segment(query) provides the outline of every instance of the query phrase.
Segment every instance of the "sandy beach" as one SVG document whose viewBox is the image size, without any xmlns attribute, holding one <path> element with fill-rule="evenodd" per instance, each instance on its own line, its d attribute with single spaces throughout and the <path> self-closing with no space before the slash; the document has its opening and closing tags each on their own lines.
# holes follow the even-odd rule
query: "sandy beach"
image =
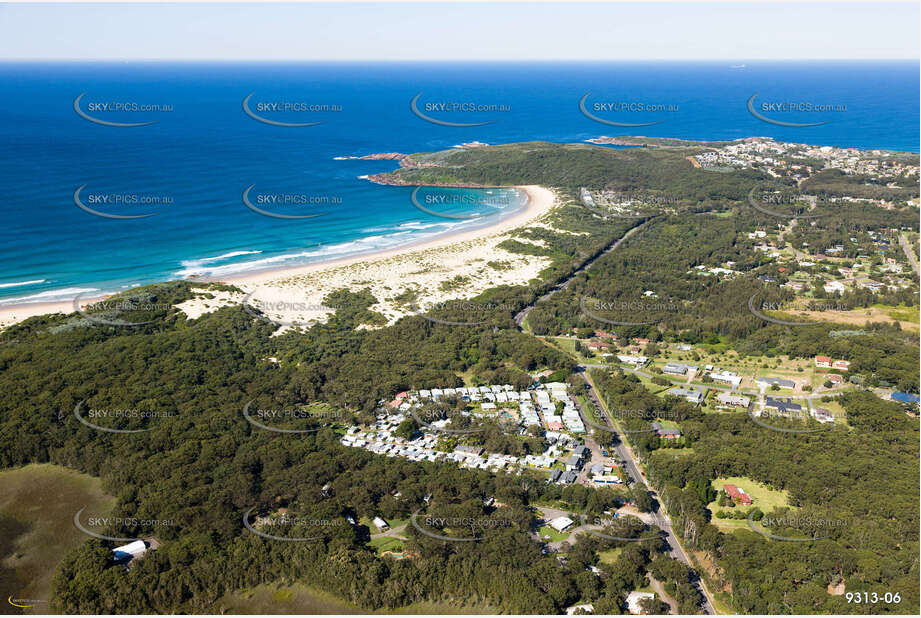
<svg viewBox="0 0 921 618">
<path fill-rule="evenodd" d="M 323 305 L 323 298 L 332 291 L 343 288 L 354 291 L 368 289 L 380 301 L 370 309 L 383 314 L 391 324 L 403 316 L 436 303 L 474 297 L 486 289 L 501 285 L 521 285 L 536 277 L 550 262 L 549 258 L 512 253 L 497 247 L 515 229 L 529 226 L 548 227 L 542 220 L 556 203 L 555 194 L 544 187 L 531 185 L 515 187 L 527 193 L 527 204 L 521 211 L 488 227 L 441 235 L 414 244 L 378 252 L 307 265 L 231 276 L 221 280 L 243 290 L 243 294 L 207 293 L 215 298 L 199 297 L 177 305 L 192 319 L 219 307 L 242 302 L 265 313 L 285 327 L 307 325 L 313 321 L 325 319 L 333 310 Z M 43 313 L 73 313 L 73 300 L 0 307 L 0 328 Z M 100 297 L 81 299 L 81 304 L 104 298 Z"/>
</svg>

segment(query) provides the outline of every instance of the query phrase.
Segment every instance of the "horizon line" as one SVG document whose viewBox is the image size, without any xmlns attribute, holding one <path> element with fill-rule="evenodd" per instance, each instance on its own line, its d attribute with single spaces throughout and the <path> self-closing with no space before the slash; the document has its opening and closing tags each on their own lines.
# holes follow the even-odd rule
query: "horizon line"
<svg viewBox="0 0 921 618">
<path fill-rule="evenodd" d="M 795 58 L 742 58 L 734 59 L 705 57 L 697 58 L 631 58 L 627 59 L 607 58 L 513 58 L 509 59 L 491 58 L 486 59 L 444 58 L 426 60 L 410 59 L 351 58 L 347 59 L 325 58 L 173 58 L 166 57 L 156 58 L 139 57 L 135 58 L 74 58 L 54 57 L 0 58 L 0 63 L 27 62 L 224 62 L 313 62 L 336 63 L 401 63 L 418 64 L 448 62 L 465 63 L 502 63 L 575 62 L 616 63 L 639 62 L 714 62 L 731 64 L 741 62 L 864 62 L 872 63 L 893 62 L 921 62 L 921 56 L 910 58 L 851 58 L 829 57 Z"/>
</svg>

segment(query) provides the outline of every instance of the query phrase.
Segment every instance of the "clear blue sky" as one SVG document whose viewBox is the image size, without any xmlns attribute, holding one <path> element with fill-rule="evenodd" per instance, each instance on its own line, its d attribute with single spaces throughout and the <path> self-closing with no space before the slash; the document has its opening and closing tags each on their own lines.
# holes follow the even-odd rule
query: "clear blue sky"
<svg viewBox="0 0 921 618">
<path fill-rule="evenodd" d="M 477 4 L 379 4 L 193 4 L 146 5 L 128 4 L 0 4 L 0 60 L 35 59 L 416 60 L 470 59 L 476 60 L 596 59 L 603 60 L 678 59 L 757 60 L 762 59 L 919 59 L 919 3 L 673 3 L 655 2 L 639 4 Z"/>
</svg>

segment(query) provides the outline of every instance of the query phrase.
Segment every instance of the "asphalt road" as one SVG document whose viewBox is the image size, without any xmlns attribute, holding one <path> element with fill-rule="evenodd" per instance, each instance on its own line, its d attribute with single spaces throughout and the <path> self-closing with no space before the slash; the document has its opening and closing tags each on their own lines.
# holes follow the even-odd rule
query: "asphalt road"
<svg viewBox="0 0 921 618">
<path fill-rule="evenodd" d="M 540 297 L 532 304 L 526 307 L 515 316 L 516 325 L 521 328 L 529 312 L 538 304 L 545 301 L 559 291 L 568 287 L 578 274 L 585 271 L 593 265 L 597 260 L 615 250 L 625 241 L 642 228 L 649 224 L 654 219 L 650 219 L 627 231 L 623 236 L 612 244 L 606 249 L 593 258 L 587 261 L 578 268 L 574 270 L 566 280 L 554 286 L 546 293 Z"/>
<path fill-rule="evenodd" d="M 515 321 L 520 329 L 529 312 L 538 304 L 545 301 L 559 291 L 568 287 L 578 274 L 587 270 L 602 257 L 617 249 L 621 244 L 650 223 L 654 219 L 650 219 L 630 229 L 619 239 L 603 251 L 572 272 L 566 280 L 556 285 L 530 305 L 526 307 L 515 316 Z M 685 564 L 697 575 L 692 564 L 680 544 L 672 529 L 671 522 L 667 514 L 659 510 L 660 501 L 655 491 L 648 489 L 654 501 L 655 509 L 651 514 L 657 526 L 665 532 L 671 555 Z M 614 451 L 623 464 L 624 471 L 633 482 L 640 481 L 648 488 L 648 484 L 631 450 L 618 431 L 614 431 L 617 438 Z M 695 580 L 695 585 L 698 589 L 703 600 L 702 605 L 704 612 L 712 615 L 716 613 L 712 603 L 711 596 L 698 574 Z M 583 374 L 589 385 L 589 394 L 599 413 L 604 415 L 603 424 L 611 426 L 611 422 L 607 417 L 607 412 L 587 374 Z"/>
<path fill-rule="evenodd" d="M 899 238 L 901 246 L 915 273 L 920 274 L 918 261 L 907 238 L 902 233 Z"/>
<path fill-rule="evenodd" d="M 669 553 L 673 558 L 682 562 L 697 575 L 694 584 L 703 599 L 702 606 L 706 614 L 716 614 L 712 601 L 712 596 L 702 580 L 695 570 L 688 556 L 682 547 L 673 530 L 670 518 L 665 510 L 661 506 L 661 501 L 656 491 L 649 486 L 632 451 L 619 431 L 612 429 L 612 433 L 616 435 L 616 443 L 614 449 L 619 459 L 624 462 L 624 469 L 633 482 L 641 481 L 647 488 L 648 492 L 654 501 L 654 509 L 651 513 L 656 526 L 663 530 L 670 549 Z M 589 394 L 598 414 L 605 417 L 599 421 L 604 425 L 614 427 L 590 377 L 583 373 L 589 388 Z"/>
</svg>

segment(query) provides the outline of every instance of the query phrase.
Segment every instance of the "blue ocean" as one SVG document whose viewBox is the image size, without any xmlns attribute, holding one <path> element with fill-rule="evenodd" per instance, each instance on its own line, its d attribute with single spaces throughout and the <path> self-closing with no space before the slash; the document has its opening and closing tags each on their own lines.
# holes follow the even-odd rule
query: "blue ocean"
<svg viewBox="0 0 921 618">
<path fill-rule="evenodd" d="M 578 142 L 603 135 L 638 135 L 714 140 L 759 136 L 813 144 L 919 152 L 919 67 L 917 62 L 703 63 L 324 63 L 0 63 L 0 180 L 4 189 L 0 279 L 0 304 L 67 300 L 80 293 L 109 292 L 158 281 L 190 277 L 215 278 L 343 257 L 395 247 L 496 220 L 521 208 L 525 197 L 514 190 L 452 189 L 423 195 L 410 188 L 374 184 L 366 176 L 396 169 L 397 160 L 355 158 L 375 153 L 419 153 L 475 142 L 491 144 L 532 140 Z M 805 126 L 787 126 L 764 121 L 748 110 L 749 100 L 762 115 Z M 773 103 L 794 103 L 792 110 Z"/>
</svg>

